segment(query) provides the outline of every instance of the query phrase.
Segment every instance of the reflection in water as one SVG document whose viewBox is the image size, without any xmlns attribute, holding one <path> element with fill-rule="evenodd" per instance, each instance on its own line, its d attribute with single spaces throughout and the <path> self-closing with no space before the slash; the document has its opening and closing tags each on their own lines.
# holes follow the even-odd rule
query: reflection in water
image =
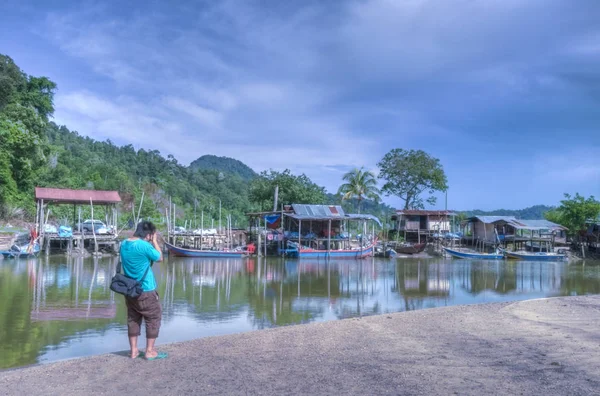
<svg viewBox="0 0 600 396">
<path fill-rule="evenodd" d="M 162 343 L 277 326 L 458 304 L 514 300 L 550 296 L 600 293 L 600 265 L 570 265 L 565 263 L 504 262 L 453 260 L 358 260 L 326 261 L 263 259 L 187 259 L 171 258 L 154 266 L 163 308 L 163 325 L 159 339 Z M 13 367 L 32 363 L 127 349 L 125 304 L 122 297 L 110 291 L 109 286 L 119 258 L 87 259 L 59 257 L 0 261 L 0 368 Z"/>
</svg>

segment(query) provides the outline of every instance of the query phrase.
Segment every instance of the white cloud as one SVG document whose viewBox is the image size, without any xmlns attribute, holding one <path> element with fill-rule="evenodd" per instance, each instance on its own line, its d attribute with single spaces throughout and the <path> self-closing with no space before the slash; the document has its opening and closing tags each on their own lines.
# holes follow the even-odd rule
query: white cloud
<svg viewBox="0 0 600 396">
<path fill-rule="evenodd" d="M 153 3 L 128 14 L 113 14 L 111 8 L 99 5 L 81 11 L 52 13 L 47 17 L 47 36 L 71 58 L 88 65 L 94 85 L 76 81 L 87 90 L 59 90 L 56 97 L 56 119 L 85 135 L 151 148 L 175 155 L 184 164 L 206 153 L 236 157 L 258 170 L 290 168 L 294 172 L 306 172 L 310 177 L 335 191 L 343 168 L 361 167 L 376 171 L 375 164 L 391 147 L 420 148 L 437 156 L 445 155 L 472 168 L 474 161 L 468 150 L 494 150 L 499 138 L 516 140 L 527 135 L 527 121 L 518 119 L 532 114 L 535 128 L 558 113 L 546 107 L 564 100 L 563 109 L 574 105 L 560 67 L 596 54 L 595 35 L 583 32 L 590 13 L 573 8 L 568 2 L 516 1 L 491 2 L 414 0 L 398 1 L 380 0 L 340 3 L 320 2 L 313 5 L 286 3 L 268 10 L 235 0 L 203 4 L 179 2 L 167 5 Z M 534 167 L 533 184 L 547 177 L 567 183 L 571 180 L 564 170 L 580 167 L 576 180 L 592 180 L 598 169 L 594 163 L 566 166 L 571 157 L 552 174 L 547 166 Z M 539 139 L 558 152 L 558 141 Z M 553 26 L 558 19 L 564 28 L 558 36 Z M 498 188 L 494 178 L 481 175 L 480 180 L 491 180 L 491 188 Z M 505 168 L 505 161 L 485 172 Z M 590 145 L 599 144 L 593 136 Z"/>
<path fill-rule="evenodd" d="M 189 115 L 201 122 L 203 124 L 210 127 L 219 128 L 222 121 L 222 115 L 217 111 L 203 107 L 186 100 L 176 97 L 168 96 L 163 99 L 163 103 L 170 108 Z"/>
</svg>

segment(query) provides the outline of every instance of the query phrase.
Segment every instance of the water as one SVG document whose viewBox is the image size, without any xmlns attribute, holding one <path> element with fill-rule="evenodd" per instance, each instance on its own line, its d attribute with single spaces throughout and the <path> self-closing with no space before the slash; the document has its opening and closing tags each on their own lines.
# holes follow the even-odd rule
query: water
<svg viewBox="0 0 600 396">
<path fill-rule="evenodd" d="M 353 260 L 332 261 L 329 265 L 322 261 L 267 259 L 190 259 L 169 258 L 154 265 L 163 309 L 163 323 L 158 344 L 279 326 L 453 305 L 529 299 L 550 296 L 562 296 L 600 293 L 600 265 L 503 261 L 495 262 L 439 259 Z M 123 297 L 110 292 L 109 284 L 117 263 L 117 258 L 81 259 L 62 257 L 43 258 L 27 260 L 0 260 L 0 369 L 128 349 L 126 325 L 126 310 Z"/>
</svg>

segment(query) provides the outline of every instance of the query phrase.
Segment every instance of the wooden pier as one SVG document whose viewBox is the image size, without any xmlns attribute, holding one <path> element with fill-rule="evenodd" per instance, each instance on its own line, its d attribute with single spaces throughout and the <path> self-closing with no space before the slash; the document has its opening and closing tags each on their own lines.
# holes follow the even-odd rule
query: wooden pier
<svg viewBox="0 0 600 396">
<path fill-rule="evenodd" d="M 93 254 L 100 254 L 100 249 L 108 247 L 116 252 L 118 214 L 116 205 L 122 201 L 117 191 L 79 190 L 35 187 L 36 207 L 36 230 L 41 250 L 49 254 L 52 248 L 57 248 L 61 251 L 70 254 L 85 254 L 87 249 L 92 250 Z M 61 232 L 60 227 L 56 227 L 58 232 L 47 232 L 47 225 L 50 217 L 52 205 L 73 205 L 73 216 L 71 224 L 77 223 L 76 229 L 71 228 L 71 232 Z M 104 225 L 110 232 L 101 234 L 96 232 L 95 221 L 102 221 Z M 82 218 L 82 207 L 90 208 L 90 219 Z M 94 216 L 94 209 L 99 207 L 103 208 L 104 216 L 100 218 Z M 83 230 L 85 220 L 91 220 L 91 230 Z"/>
</svg>

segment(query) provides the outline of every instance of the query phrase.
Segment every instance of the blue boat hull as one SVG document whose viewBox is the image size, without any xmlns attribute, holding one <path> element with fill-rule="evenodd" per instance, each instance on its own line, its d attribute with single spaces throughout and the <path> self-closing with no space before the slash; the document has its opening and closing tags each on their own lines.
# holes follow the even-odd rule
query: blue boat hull
<svg viewBox="0 0 600 396">
<path fill-rule="evenodd" d="M 0 251 L 3 257 L 7 259 L 12 258 L 30 258 L 37 257 L 40 251 L 40 245 L 36 242 L 32 247 L 31 251 L 29 251 L 29 245 L 25 245 L 21 246 L 19 250 L 13 249 L 15 250 Z"/>
<path fill-rule="evenodd" d="M 454 258 L 465 259 L 498 260 L 504 259 L 504 254 L 495 254 L 475 253 L 463 252 L 444 247 L 444 250 Z"/>
<path fill-rule="evenodd" d="M 522 260 L 529 261 L 548 261 L 546 262 L 562 261 L 566 259 L 566 255 L 557 254 L 539 253 L 524 253 L 506 252 L 507 258 L 512 259 Z"/>
<path fill-rule="evenodd" d="M 248 256 L 248 252 L 244 251 L 214 251 L 208 250 L 188 249 L 175 246 L 165 242 L 165 245 L 170 254 L 181 257 L 195 257 L 218 258 L 243 258 Z"/>
<path fill-rule="evenodd" d="M 304 247 L 300 250 L 294 249 L 288 249 L 287 257 L 312 258 L 319 258 L 358 259 L 373 256 L 374 248 L 374 244 L 359 250 L 333 250 L 329 251 L 325 250 L 320 250 L 305 248 Z"/>
</svg>

